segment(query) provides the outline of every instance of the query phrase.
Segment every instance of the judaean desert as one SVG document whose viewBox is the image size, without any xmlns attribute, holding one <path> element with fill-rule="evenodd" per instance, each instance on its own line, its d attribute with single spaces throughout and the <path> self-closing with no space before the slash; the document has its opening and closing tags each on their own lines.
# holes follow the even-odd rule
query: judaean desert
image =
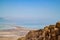
<svg viewBox="0 0 60 40">
<path fill-rule="evenodd" d="M 8 29 L 0 30 L 0 40 L 17 40 L 17 39 L 25 36 L 30 30 L 22 27 L 14 26 L 14 28 L 12 29 Z M 9 24 L 8 26 L 10 26 Z M 5 24 L 5 26 L 6 26 L 6 25 Z"/>
</svg>

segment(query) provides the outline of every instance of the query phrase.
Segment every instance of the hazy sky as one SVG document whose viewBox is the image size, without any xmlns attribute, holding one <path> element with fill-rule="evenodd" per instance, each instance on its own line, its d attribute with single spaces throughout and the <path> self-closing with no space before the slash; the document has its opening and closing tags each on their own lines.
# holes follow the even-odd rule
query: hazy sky
<svg viewBox="0 0 60 40">
<path fill-rule="evenodd" d="M 5 23 L 18 24 L 22 25 L 23 23 L 23 25 L 26 24 L 33 24 L 31 25 L 36 24 L 52 24 L 56 22 L 56 21 L 60 21 L 60 1 L 58 0 L 0 0 L 0 23 Z"/>
</svg>

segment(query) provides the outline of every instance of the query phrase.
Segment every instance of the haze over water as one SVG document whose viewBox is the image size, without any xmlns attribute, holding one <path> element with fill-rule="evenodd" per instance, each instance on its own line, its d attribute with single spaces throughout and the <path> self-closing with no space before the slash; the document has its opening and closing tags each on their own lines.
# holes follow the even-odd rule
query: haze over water
<svg viewBox="0 0 60 40">
<path fill-rule="evenodd" d="M 29 28 L 39 28 L 37 29 L 42 28 L 46 25 L 53 24 L 57 22 L 58 21 L 60 21 L 60 0 L 0 0 L 0 24 L 7 24 L 18 25 L 23 26 Z"/>
</svg>

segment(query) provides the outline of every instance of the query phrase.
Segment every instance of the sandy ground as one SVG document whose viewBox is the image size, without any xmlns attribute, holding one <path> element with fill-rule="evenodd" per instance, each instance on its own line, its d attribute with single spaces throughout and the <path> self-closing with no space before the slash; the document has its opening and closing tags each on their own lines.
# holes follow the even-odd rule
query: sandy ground
<svg viewBox="0 0 60 40">
<path fill-rule="evenodd" d="M 0 40 L 17 40 L 18 38 L 18 36 L 16 35 L 0 35 Z"/>
<path fill-rule="evenodd" d="M 0 40 L 17 40 L 17 37 L 0 37 Z"/>
<path fill-rule="evenodd" d="M 25 32 L 23 33 L 16 34 L 16 31 L 15 33 L 9 32 L 11 33 L 7 32 L 0 32 L 0 40 L 16 40 L 21 37 L 25 36 L 27 34 Z"/>
<path fill-rule="evenodd" d="M 26 30 L 22 28 L 23 29 L 14 29 L 4 30 L 0 30 L 0 40 L 16 40 L 21 37 L 25 36 L 28 32 L 28 30 Z"/>
</svg>

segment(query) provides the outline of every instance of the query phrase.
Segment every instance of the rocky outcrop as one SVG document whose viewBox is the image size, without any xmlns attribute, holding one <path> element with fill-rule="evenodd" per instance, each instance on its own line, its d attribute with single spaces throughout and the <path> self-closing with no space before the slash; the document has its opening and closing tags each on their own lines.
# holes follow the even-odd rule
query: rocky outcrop
<svg viewBox="0 0 60 40">
<path fill-rule="evenodd" d="M 43 28 L 45 29 L 35 30 L 33 30 L 29 32 L 26 36 L 24 40 L 60 40 L 60 22 L 58 22 L 54 25 L 50 25 Z M 20 40 L 21 40 L 21 39 L 20 38 Z"/>
</svg>

